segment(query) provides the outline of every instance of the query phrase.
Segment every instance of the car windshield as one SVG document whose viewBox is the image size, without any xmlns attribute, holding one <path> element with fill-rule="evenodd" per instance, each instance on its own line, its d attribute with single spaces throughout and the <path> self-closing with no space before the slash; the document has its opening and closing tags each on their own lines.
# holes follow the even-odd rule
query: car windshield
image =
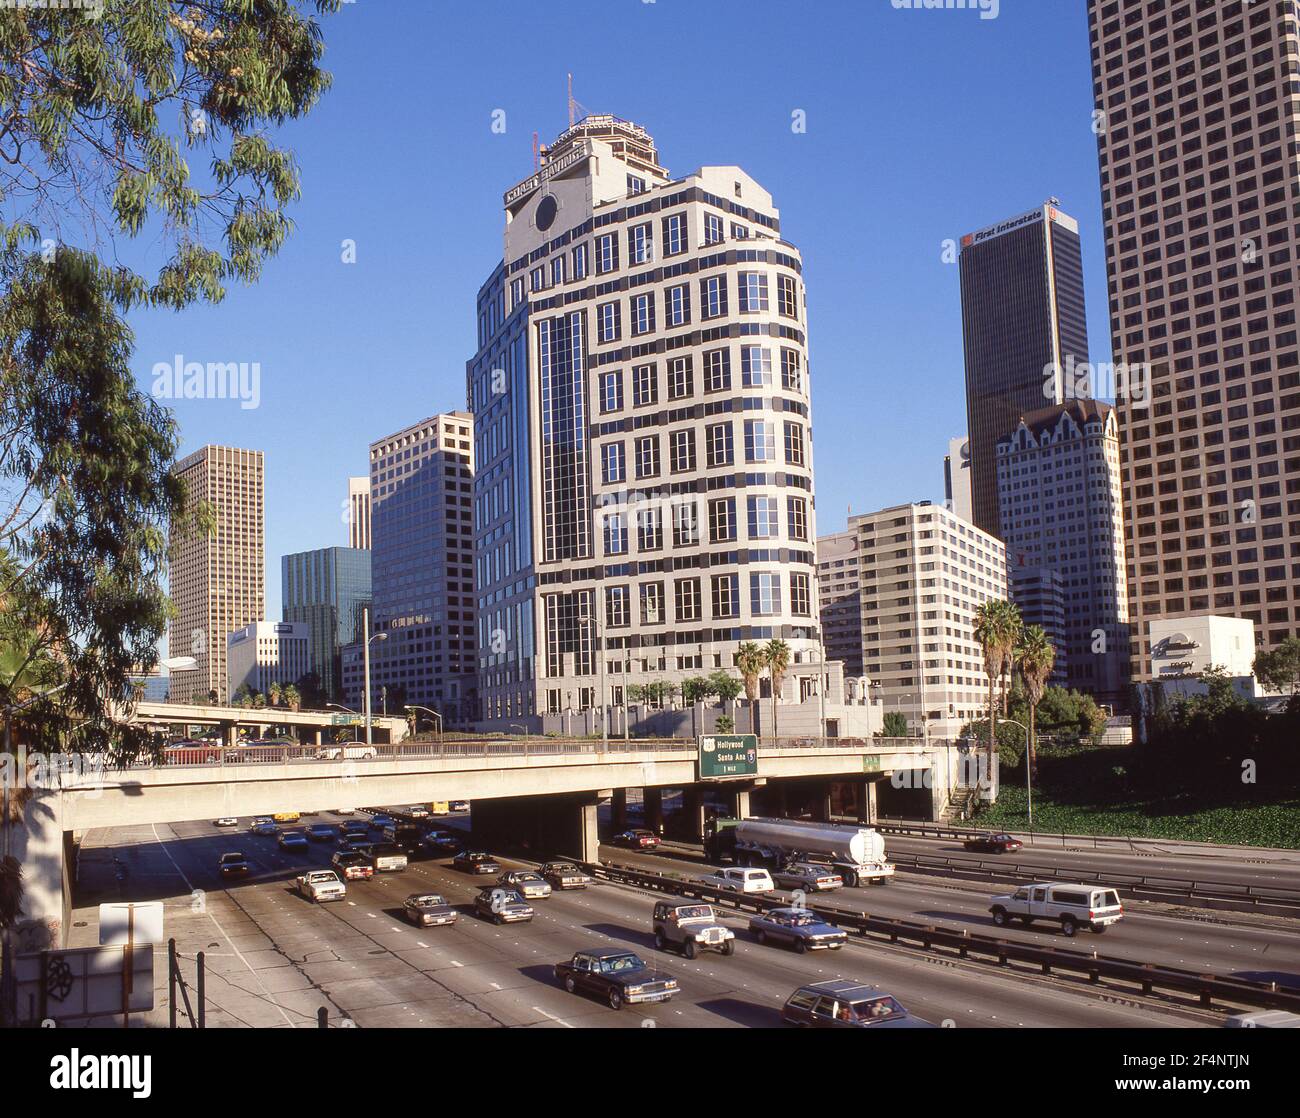
<svg viewBox="0 0 1300 1118">
<path fill-rule="evenodd" d="M 905 1010 L 892 996 L 884 995 L 879 997 L 853 1002 L 848 1007 L 854 1019 L 866 1021 L 881 1020 L 905 1015 Z"/>
<path fill-rule="evenodd" d="M 601 973 L 610 974 L 645 968 L 645 964 L 634 954 L 629 953 L 600 959 L 598 966 Z"/>
<path fill-rule="evenodd" d="M 560 873 L 575 872 L 577 867 L 570 863 L 557 863 L 548 867 L 551 872 Z"/>
<path fill-rule="evenodd" d="M 799 927 L 812 925 L 818 922 L 815 916 L 811 913 L 804 911 L 791 912 L 789 919 L 789 923 L 793 926 Z"/>
<path fill-rule="evenodd" d="M 426 907 L 439 906 L 445 904 L 444 899 L 439 895 L 431 894 L 412 897 L 408 902 L 414 906 L 421 907 Z"/>
<path fill-rule="evenodd" d="M 541 880 L 538 874 L 533 872 L 527 872 L 523 873 L 515 874 L 515 880 L 523 882 L 533 882 Z"/>
<path fill-rule="evenodd" d="M 676 911 L 679 920 L 692 919 L 707 919 L 713 917 L 713 912 L 710 906 L 706 905 L 696 905 L 679 908 Z"/>
<path fill-rule="evenodd" d="M 995 841 L 1002 842 L 1008 842 L 1013 841 L 1010 835 L 1005 833 L 994 836 Z"/>
<path fill-rule="evenodd" d="M 221 860 L 224 862 L 235 862 L 242 861 L 245 857 L 240 853 L 230 853 L 223 855 Z"/>
</svg>

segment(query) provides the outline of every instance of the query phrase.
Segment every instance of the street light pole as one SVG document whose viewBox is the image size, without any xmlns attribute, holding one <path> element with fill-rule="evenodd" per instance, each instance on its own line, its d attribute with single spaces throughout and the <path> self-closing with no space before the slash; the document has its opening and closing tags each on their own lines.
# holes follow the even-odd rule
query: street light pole
<svg viewBox="0 0 1300 1118">
<path fill-rule="evenodd" d="M 608 727 L 608 709 L 606 705 L 606 690 L 605 665 L 603 650 L 599 647 L 600 637 L 597 617 L 594 611 L 579 620 L 587 622 L 590 626 L 593 654 L 599 657 L 598 673 L 600 693 L 598 706 L 600 713 L 602 732 L 602 739 L 605 750 L 608 751 L 609 740 Z"/>
<path fill-rule="evenodd" d="M 370 643 L 374 640 L 383 640 L 387 638 L 387 632 L 382 632 L 371 635 L 369 629 L 369 607 L 363 607 L 363 638 L 364 690 L 364 717 L 366 745 L 372 745 L 372 715 L 371 692 L 370 663 Z"/>
<path fill-rule="evenodd" d="M 825 651 L 823 639 L 819 630 L 818 643 L 819 687 L 819 714 L 821 745 L 824 749 L 826 745 L 826 707 L 825 694 L 828 684 Z"/>
</svg>

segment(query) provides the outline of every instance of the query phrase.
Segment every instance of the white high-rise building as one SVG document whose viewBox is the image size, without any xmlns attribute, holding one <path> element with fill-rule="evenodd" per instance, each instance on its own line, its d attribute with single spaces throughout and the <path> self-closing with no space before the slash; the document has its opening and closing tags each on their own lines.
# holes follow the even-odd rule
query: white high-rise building
<svg viewBox="0 0 1300 1118">
<path fill-rule="evenodd" d="M 371 547 L 371 480 L 369 476 L 361 476 L 348 478 L 347 518 L 348 532 L 348 547 L 355 549 L 368 551 Z"/>
<path fill-rule="evenodd" d="M 588 116 L 544 150 L 538 171 L 505 193 L 503 259 L 478 293 L 478 351 L 467 367 L 467 388 L 477 436 L 476 577 L 481 718 L 500 725 L 622 703 L 626 683 L 671 683 L 732 665 L 740 642 L 783 638 L 799 663 L 816 656 L 813 486 L 805 305 L 800 252 L 783 238 L 772 196 L 738 166 L 705 167 L 680 179 L 668 175 L 646 130 L 611 116 Z"/>
<path fill-rule="evenodd" d="M 308 623 L 257 621 L 229 634 L 225 640 L 226 656 L 226 696 L 232 699 L 241 686 L 246 684 L 253 692 L 267 696 L 272 684 L 295 685 L 312 667 L 310 648 L 311 629 Z"/>
<path fill-rule="evenodd" d="M 960 436 L 949 440 L 947 454 L 944 459 L 945 505 L 965 520 L 973 522 L 973 509 L 970 446 L 968 437 Z"/>
<path fill-rule="evenodd" d="M 935 739 L 956 739 L 964 723 L 984 717 L 988 686 L 981 649 L 974 636 L 975 611 L 984 602 L 1008 597 L 1006 555 L 1002 542 L 946 508 L 925 502 L 897 506 L 848 518 L 848 531 L 856 538 L 856 548 L 844 552 L 856 558 L 861 618 L 863 672 L 879 690 L 885 714 L 896 710 L 908 719 L 910 733 Z"/>
<path fill-rule="evenodd" d="M 1063 621 L 1063 642 L 1057 644 L 1057 667 L 1064 672 L 1064 684 L 1093 694 L 1102 702 L 1118 705 L 1127 702 L 1130 639 L 1125 537 L 1121 500 L 1120 450 L 1116 414 L 1112 406 L 1092 400 L 1078 400 L 1027 412 L 996 444 L 999 514 L 1013 589 L 1025 623 L 1039 624 L 1050 634 Z M 1041 569 L 1057 572 L 1060 599 L 1029 590 L 1042 588 Z"/>
</svg>

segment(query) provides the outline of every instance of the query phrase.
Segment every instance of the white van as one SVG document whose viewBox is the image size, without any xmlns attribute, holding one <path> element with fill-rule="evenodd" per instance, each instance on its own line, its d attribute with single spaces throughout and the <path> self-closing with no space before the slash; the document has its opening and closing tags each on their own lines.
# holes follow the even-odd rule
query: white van
<svg viewBox="0 0 1300 1118">
<path fill-rule="evenodd" d="M 775 890 L 775 885 L 768 870 L 760 868 L 749 868 L 735 867 L 720 869 L 701 879 L 703 884 L 721 890 L 743 893 L 767 893 Z"/>
<path fill-rule="evenodd" d="M 1001 928 L 1018 916 L 1027 926 L 1037 919 L 1060 922 L 1062 932 L 1067 936 L 1074 936 L 1079 928 L 1087 928 L 1097 934 L 1103 933 L 1109 925 L 1116 923 L 1122 918 L 1123 912 L 1117 890 L 1080 884 L 1037 883 L 1021 887 L 1011 894 L 995 896 L 991 899 L 990 910 L 994 924 Z"/>
</svg>

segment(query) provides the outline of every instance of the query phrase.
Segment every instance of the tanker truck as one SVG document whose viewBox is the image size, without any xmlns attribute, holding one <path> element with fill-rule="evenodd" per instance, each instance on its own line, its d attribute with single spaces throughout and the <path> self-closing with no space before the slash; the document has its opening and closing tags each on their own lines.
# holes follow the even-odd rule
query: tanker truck
<svg viewBox="0 0 1300 1118">
<path fill-rule="evenodd" d="M 791 861 L 800 860 L 829 864 L 843 877 L 845 885 L 851 887 L 873 883 L 886 884 L 895 871 L 894 865 L 886 862 L 883 837 L 870 827 L 766 818 L 731 819 L 715 818 L 706 827 L 705 850 L 710 860 L 716 863 L 731 860 L 739 863 L 776 869 Z"/>
</svg>

